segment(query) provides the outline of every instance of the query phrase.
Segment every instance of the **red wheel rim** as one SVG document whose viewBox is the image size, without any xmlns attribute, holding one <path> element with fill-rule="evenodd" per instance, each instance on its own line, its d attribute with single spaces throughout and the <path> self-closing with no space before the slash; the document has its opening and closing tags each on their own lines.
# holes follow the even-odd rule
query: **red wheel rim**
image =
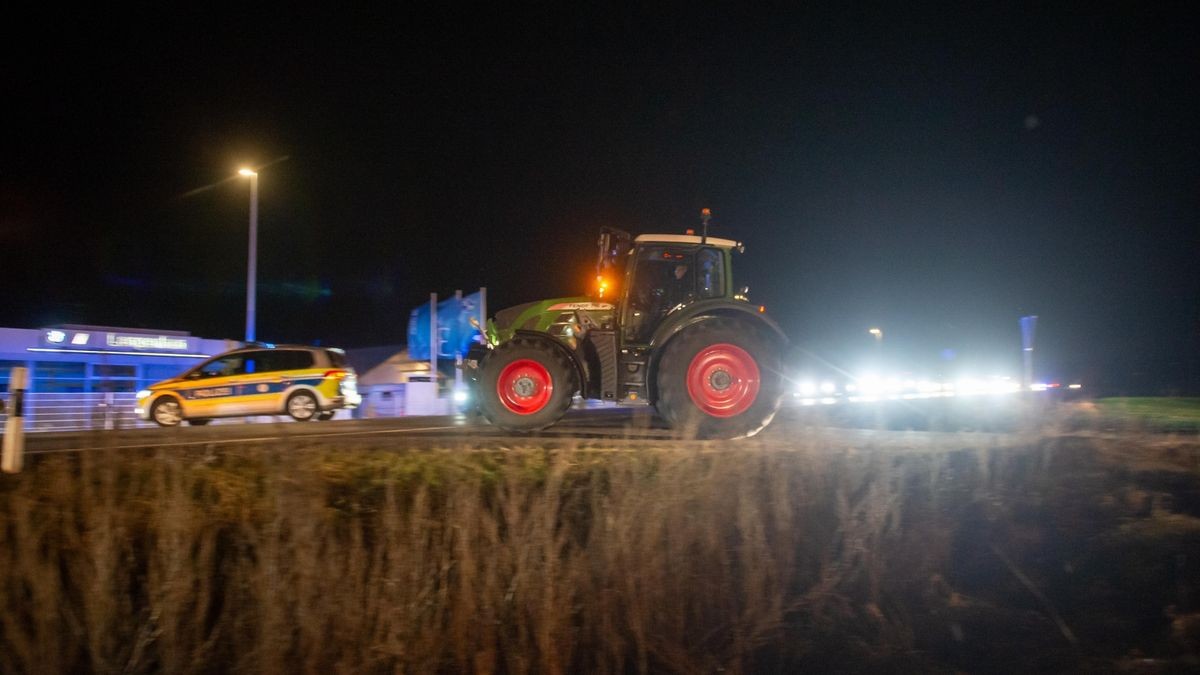
<svg viewBox="0 0 1200 675">
<path fill-rule="evenodd" d="M 687 387 L 690 396 L 695 405 L 709 415 L 722 418 L 735 416 L 744 412 L 755 402 L 760 385 L 760 373 L 754 358 L 742 348 L 729 343 L 717 343 L 709 346 L 699 352 L 693 359 L 687 371 Z"/>
<path fill-rule="evenodd" d="M 504 367 L 497 381 L 497 391 L 500 400 L 507 409 L 517 414 L 524 415 L 533 414 L 543 409 L 549 401 L 553 391 L 553 382 L 547 369 L 539 362 L 529 359 L 519 359 Z"/>
</svg>

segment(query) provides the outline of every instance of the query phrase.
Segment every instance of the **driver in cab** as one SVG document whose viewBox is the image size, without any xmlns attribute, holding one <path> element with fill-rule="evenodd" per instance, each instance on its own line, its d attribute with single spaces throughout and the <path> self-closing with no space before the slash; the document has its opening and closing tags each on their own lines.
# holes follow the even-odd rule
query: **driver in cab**
<svg viewBox="0 0 1200 675">
<path fill-rule="evenodd" d="M 674 264 L 662 265 L 664 270 L 658 274 L 659 281 L 643 289 L 641 305 L 645 308 L 647 317 L 660 317 L 667 314 L 675 307 L 692 299 L 693 295 L 692 283 L 689 265 L 683 262 L 678 262 Z"/>
</svg>

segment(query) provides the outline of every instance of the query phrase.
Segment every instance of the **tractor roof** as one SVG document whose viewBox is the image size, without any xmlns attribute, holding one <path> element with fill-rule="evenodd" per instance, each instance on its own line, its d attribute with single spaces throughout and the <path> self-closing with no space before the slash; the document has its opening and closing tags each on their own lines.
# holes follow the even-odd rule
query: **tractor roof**
<svg viewBox="0 0 1200 675">
<path fill-rule="evenodd" d="M 702 237 L 694 235 L 664 234 L 643 234 L 636 237 L 634 242 L 653 243 L 694 244 L 698 245 L 702 243 Z M 734 248 L 738 246 L 738 242 L 732 240 L 710 237 L 703 241 L 706 245 L 722 248 Z"/>
</svg>

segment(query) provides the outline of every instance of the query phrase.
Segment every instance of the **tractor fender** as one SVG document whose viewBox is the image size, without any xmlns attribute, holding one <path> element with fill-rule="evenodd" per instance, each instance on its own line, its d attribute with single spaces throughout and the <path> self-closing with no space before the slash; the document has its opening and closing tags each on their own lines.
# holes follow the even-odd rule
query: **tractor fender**
<svg viewBox="0 0 1200 675">
<path fill-rule="evenodd" d="M 587 386 L 588 379 L 584 366 L 579 357 L 563 342 L 543 332 L 524 330 L 516 330 L 513 336 L 549 343 L 559 350 L 573 365 L 577 379 L 577 384 L 581 393 Z"/>
<path fill-rule="evenodd" d="M 699 322 L 718 317 L 727 317 L 745 320 L 750 319 L 770 328 L 770 332 L 785 346 L 789 342 L 784 332 L 774 320 L 759 311 L 757 307 L 744 302 L 718 299 L 695 302 L 668 316 L 655 332 L 650 341 L 651 350 L 656 352 L 680 331 Z"/>
<path fill-rule="evenodd" d="M 650 356 L 647 375 L 647 384 L 651 401 L 657 400 L 657 373 L 658 363 L 668 343 L 683 330 L 700 323 L 719 318 L 731 318 L 750 322 L 767 327 L 771 336 L 777 339 L 782 350 L 790 344 L 787 336 L 775 321 L 758 310 L 756 306 L 744 302 L 715 299 L 708 301 L 701 301 L 688 306 L 668 317 L 655 332 L 650 341 Z"/>
</svg>

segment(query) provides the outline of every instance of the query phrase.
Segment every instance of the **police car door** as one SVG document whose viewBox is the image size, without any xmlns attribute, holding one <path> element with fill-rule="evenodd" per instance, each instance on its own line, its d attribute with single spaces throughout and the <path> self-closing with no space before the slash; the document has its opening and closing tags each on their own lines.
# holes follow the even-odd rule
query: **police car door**
<svg viewBox="0 0 1200 675">
<path fill-rule="evenodd" d="M 197 371 L 188 377 L 195 380 L 179 392 L 184 400 L 184 412 L 188 418 L 205 418 L 238 414 L 236 400 L 237 381 L 244 373 L 244 356 L 240 354 L 232 354 L 205 364 Z"/>
</svg>

